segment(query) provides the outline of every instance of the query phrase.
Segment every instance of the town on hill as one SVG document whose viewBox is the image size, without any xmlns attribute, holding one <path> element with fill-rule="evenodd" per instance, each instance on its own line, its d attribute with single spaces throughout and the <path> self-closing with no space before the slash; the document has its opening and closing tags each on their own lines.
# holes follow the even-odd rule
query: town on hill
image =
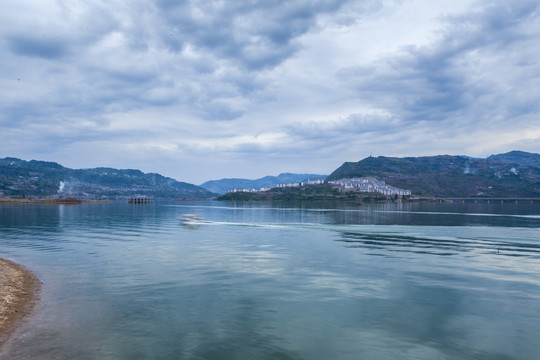
<svg viewBox="0 0 540 360">
<path fill-rule="evenodd" d="M 218 199 L 229 200 L 245 200 L 317 198 L 327 197 L 354 199 L 366 198 L 365 193 L 373 194 L 372 198 L 385 198 L 414 196 L 444 198 L 540 198 L 540 154 L 529 153 L 520 151 L 514 151 L 504 154 L 493 155 L 484 159 L 465 156 L 453 156 L 447 155 L 416 157 L 369 157 L 357 162 L 346 162 L 330 174 L 325 180 L 325 186 L 299 183 L 281 184 L 272 190 L 255 191 L 247 189 L 236 189 Z"/>
<path fill-rule="evenodd" d="M 510 197 L 514 198 L 529 197 L 540 197 L 540 155 L 517 151 L 504 154 L 494 155 L 484 159 L 449 155 L 398 158 L 394 157 L 369 157 L 357 162 L 346 162 L 328 176 L 327 181 L 353 177 L 375 177 L 399 188 L 410 189 L 413 194 L 438 197 Z"/>
</svg>

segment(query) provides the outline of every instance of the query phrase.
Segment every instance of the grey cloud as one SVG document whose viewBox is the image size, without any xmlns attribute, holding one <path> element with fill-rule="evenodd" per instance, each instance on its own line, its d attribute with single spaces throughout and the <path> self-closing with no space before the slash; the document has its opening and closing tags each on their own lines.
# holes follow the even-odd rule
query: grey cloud
<svg viewBox="0 0 540 360">
<path fill-rule="evenodd" d="M 12 53 L 11 63 L 20 55 L 36 58 L 30 65 L 42 69 L 43 73 L 52 71 L 52 63 L 44 64 L 40 60 L 55 60 L 58 74 L 55 82 L 50 84 L 50 103 L 46 106 L 40 106 L 41 99 L 11 104 L 15 107 L 40 107 L 44 113 L 48 108 L 57 117 L 91 117 L 108 110 L 119 111 L 151 106 L 181 105 L 192 110 L 192 114 L 206 120 L 233 120 L 245 114 L 242 105 L 230 106 L 229 99 L 236 97 L 255 102 L 254 92 L 265 89 L 268 83 L 259 76 L 262 71 L 270 70 L 295 54 L 300 46 L 293 40 L 311 30 L 321 14 L 331 14 L 339 10 L 347 1 L 255 1 L 221 2 L 162 1 L 152 2 L 139 1 L 128 4 L 92 2 L 77 7 L 78 16 L 73 16 L 68 4 L 50 26 L 43 22 L 36 25 L 35 32 L 43 36 L 32 37 L 22 23 L 4 35 Z M 20 114 L 7 112 L 4 117 L 15 118 Z M 77 73 L 76 80 L 71 76 L 73 71 Z M 74 103 L 67 103 L 66 99 L 74 99 Z"/>
<path fill-rule="evenodd" d="M 0 36 L 6 40 L 9 49 L 17 55 L 59 60 L 66 56 L 79 54 L 86 47 L 98 41 L 111 32 L 119 29 L 120 25 L 118 14 L 97 3 L 75 5 L 58 1 L 58 8 L 54 18 L 48 18 L 46 14 L 29 14 L 27 20 L 16 21 L 18 14 L 8 20 L 7 26 L 0 31 Z M 79 7 L 78 11 L 84 11 L 84 16 L 76 16 L 70 6 Z M 8 11 L 10 7 L 2 9 Z"/>
<path fill-rule="evenodd" d="M 36 107 L 32 106 L 33 104 L 24 102 L 20 102 L 22 103 L 7 105 L 9 106 L 2 106 L 2 112 L 0 115 L 0 124 L 3 129 L 9 129 L 18 128 L 26 124 L 34 122 L 41 117 L 43 111 Z"/>
<path fill-rule="evenodd" d="M 391 117 L 374 114 L 351 114 L 345 118 L 319 124 L 315 122 L 309 122 L 305 124 L 296 124 L 288 127 L 288 133 L 294 137 L 308 139 L 311 141 L 323 142 L 327 143 L 333 141 L 341 142 L 345 139 L 353 137 L 357 137 L 362 134 L 366 134 L 390 131 L 400 125 L 397 119 Z"/>
<path fill-rule="evenodd" d="M 223 102 L 215 101 L 210 100 L 196 106 L 198 110 L 197 113 L 202 119 L 209 120 L 230 120 L 237 119 L 245 113 L 243 111 L 235 108 Z"/>
<path fill-rule="evenodd" d="M 68 47 L 64 40 L 64 39 L 55 38 L 51 39 L 44 36 L 38 37 L 19 35 L 7 37 L 7 41 L 11 50 L 17 54 L 20 55 L 35 57 L 39 57 L 47 59 L 55 59 L 63 57 L 68 53 Z"/>
<path fill-rule="evenodd" d="M 97 142 L 119 149 L 141 134 L 129 130 L 131 115 L 137 122 L 135 126 L 149 138 L 148 146 L 162 142 L 172 148 L 177 137 L 179 150 L 161 150 L 173 157 L 181 153 L 211 158 L 216 148 L 223 152 L 225 162 L 233 158 L 237 165 L 254 154 L 280 168 L 288 159 L 297 164 L 319 163 L 322 159 L 334 165 L 382 150 L 388 154 L 434 152 L 443 139 L 459 144 L 459 138 L 486 128 L 498 128 L 497 133 L 519 125 L 532 130 L 539 108 L 540 48 L 536 45 L 540 36 L 538 5 L 534 0 L 509 4 L 505 1 L 479 2 L 464 14 L 444 18 L 444 27 L 428 45 L 403 47 L 398 53 L 386 54 L 370 64 L 350 67 L 335 74 L 336 66 L 362 57 L 360 48 L 342 49 L 362 45 L 342 42 L 355 38 L 354 29 L 381 24 L 394 9 L 408 11 L 407 2 L 398 0 L 336 1 L 270 1 L 98 1 L 57 3 L 67 7 L 65 11 L 50 11 L 38 25 L 4 12 L 0 20 L 15 19 L 0 30 L 0 124 L 6 134 L 24 134 L 19 142 L 4 143 L 4 149 L 49 148 L 59 152 L 69 146 L 84 155 Z M 330 34 L 336 34 L 335 57 L 323 50 Z M 132 156 L 133 148 L 127 147 L 117 158 Z M 262 160 L 245 160 L 262 167 Z M 115 132 L 110 125 L 116 125 L 124 130 Z M 442 151 L 451 152 L 456 146 L 450 145 Z M 148 124 L 159 123 L 155 131 Z M 258 134 L 262 134 L 260 141 L 252 140 Z M 430 9 L 430 17 L 439 10 Z M 533 142 L 528 149 L 536 152 Z"/>
<path fill-rule="evenodd" d="M 235 65 L 252 71 L 275 66 L 295 52 L 297 48 L 291 41 L 309 30 L 314 24 L 318 15 L 335 11 L 345 2 L 341 1 L 268 1 L 206 2 L 201 3 L 160 1 L 156 6 L 166 25 L 161 36 L 173 51 L 178 51 L 188 43 L 205 50 L 209 50 L 220 58 L 232 60 Z"/>
<path fill-rule="evenodd" d="M 503 92 L 505 86 L 516 86 L 521 81 L 527 82 L 530 80 L 525 76 L 514 79 L 505 79 L 507 69 L 497 68 L 497 66 L 514 68 L 520 65 L 512 63 L 512 56 L 524 53 L 523 49 L 532 45 L 530 39 L 537 39 L 538 34 L 531 34 L 530 24 L 539 22 L 538 4 L 530 1 L 516 6 L 507 6 L 502 2 L 496 2 L 468 15 L 447 18 L 447 27 L 437 42 L 420 48 L 413 47 L 405 48 L 397 56 L 385 58 L 370 66 L 343 69 L 338 76 L 356 90 L 358 98 L 379 108 L 387 109 L 405 121 L 414 122 L 423 120 L 440 121 L 467 113 L 472 117 L 477 108 L 489 109 L 485 102 L 491 103 L 493 110 L 508 112 L 508 116 L 521 114 L 512 113 L 512 109 L 520 111 L 530 111 L 532 98 L 523 106 L 516 107 L 512 104 L 525 100 Z M 485 67 L 479 62 L 485 60 L 494 62 Z M 495 58 L 508 52 L 508 58 Z"/>
<path fill-rule="evenodd" d="M 275 127 L 273 123 L 268 124 L 268 132 L 277 131 L 285 136 L 273 144 L 261 144 L 254 141 L 238 144 L 227 151 L 239 158 L 248 158 L 254 155 L 263 156 L 268 159 L 298 159 L 320 161 L 331 158 L 336 154 L 340 154 L 348 156 L 357 149 L 357 145 L 372 146 L 376 148 L 374 144 L 385 141 L 389 138 L 396 142 L 400 142 L 411 134 L 400 129 L 398 121 L 394 118 L 375 114 L 352 114 L 344 118 L 325 123 L 309 122 Z M 236 134 L 229 134 L 232 138 Z"/>
</svg>

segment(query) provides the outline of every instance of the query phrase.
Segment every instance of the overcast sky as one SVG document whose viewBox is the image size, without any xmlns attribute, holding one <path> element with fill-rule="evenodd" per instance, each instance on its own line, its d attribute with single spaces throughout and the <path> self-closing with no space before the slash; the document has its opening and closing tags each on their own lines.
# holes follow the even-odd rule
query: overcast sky
<svg viewBox="0 0 540 360">
<path fill-rule="evenodd" d="M 154 172 L 196 184 L 225 177 L 254 178 L 288 172 L 328 174 L 346 161 L 357 161 L 369 155 L 402 156 L 450 154 L 482 157 L 515 149 L 540 153 L 540 1 L 326 0 L 175 1 L 171 0 L 2 0 L 0 15 L 0 156 L 55 161 L 72 168 L 108 167 L 140 169 L 145 172 Z"/>
</svg>

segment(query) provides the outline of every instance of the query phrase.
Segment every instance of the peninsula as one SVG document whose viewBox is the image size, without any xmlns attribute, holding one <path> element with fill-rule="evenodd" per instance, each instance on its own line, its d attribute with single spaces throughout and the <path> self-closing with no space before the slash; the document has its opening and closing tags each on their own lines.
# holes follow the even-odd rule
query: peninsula
<svg viewBox="0 0 540 360">
<path fill-rule="evenodd" d="M 278 184 L 276 188 L 255 190 L 245 189 L 232 189 L 217 200 L 253 201 L 260 200 L 317 200 L 326 199 L 362 201 L 386 201 L 400 198 L 429 199 L 483 198 L 490 199 L 540 199 L 540 154 L 536 154 L 519 151 L 512 151 L 508 153 L 493 155 L 484 159 L 461 156 L 444 155 L 416 157 L 368 157 L 357 162 L 346 162 L 335 170 L 323 181 L 312 181 L 283 184 Z"/>
</svg>

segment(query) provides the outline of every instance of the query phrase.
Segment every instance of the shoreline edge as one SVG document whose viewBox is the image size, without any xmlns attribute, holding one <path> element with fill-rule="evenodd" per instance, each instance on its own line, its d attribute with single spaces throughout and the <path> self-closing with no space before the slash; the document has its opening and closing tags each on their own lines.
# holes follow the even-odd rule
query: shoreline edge
<svg viewBox="0 0 540 360">
<path fill-rule="evenodd" d="M 42 284 L 34 273 L 20 265 L 12 261 L 0 257 L 0 350 L 8 342 L 15 333 L 32 315 L 38 302 Z"/>
</svg>

